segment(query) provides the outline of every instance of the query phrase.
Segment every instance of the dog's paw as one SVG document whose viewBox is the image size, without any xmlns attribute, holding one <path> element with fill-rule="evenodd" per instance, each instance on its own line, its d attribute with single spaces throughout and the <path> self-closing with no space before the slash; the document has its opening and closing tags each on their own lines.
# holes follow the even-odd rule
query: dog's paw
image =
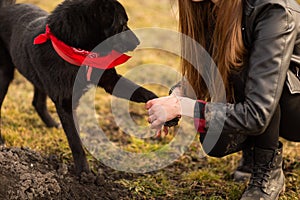
<svg viewBox="0 0 300 200">
<path fill-rule="evenodd" d="M 92 172 L 90 172 L 86 173 L 88 172 L 82 172 L 80 175 L 80 183 L 85 184 L 93 184 L 95 183 L 97 178 Z"/>
<path fill-rule="evenodd" d="M 46 126 L 49 128 L 55 128 L 59 129 L 63 127 L 62 126 L 61 123 L 53 122 L 49 123 L 46 123 Z"/>
<path fill-rule="evenodd" d="M 177 118 L 175 118 L 169 121 L 165 122 L 164 126 L 169 127 L 177 126 L 180 119 L 178 116 Z"/>
<path fill-rule="evenodd" d="M 104 171 L 104 170 L 100 168 L 101 169 L 98 169 L 97 177 L 95 183 L 97 186 L 104 186 L 106 184 L 106 180 L 107 176 Z"/>
<path fill-rule="evenodd" d="M 61 162 L 58 166 L 57 172 L 58 174 L 63 176 L 67 174 L 69 172 L 68 167 L 66 164 L 62 163 Z"/>
</svg>

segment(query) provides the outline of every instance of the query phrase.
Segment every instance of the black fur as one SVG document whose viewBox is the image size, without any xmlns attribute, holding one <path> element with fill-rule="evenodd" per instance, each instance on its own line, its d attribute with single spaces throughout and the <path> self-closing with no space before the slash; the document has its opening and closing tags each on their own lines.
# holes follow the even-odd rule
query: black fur
<svg viewBox="0 0 300 200">
<path fill-rule="evenodd" d="M 15 68 L 34 85 L 34 97 L 32 103 L 40 117 L 48 127 L 58 127 L 58 123 L 53 120 L 49 114 L 46 105 L 46 99 L 48 95 L 54 103 L 62 125 L 67 137 L 73 156 L 76 168 L 78 173 L 85 172 L 89 172 L 89 168 L 81 141 L 76 130 L 76 122 L 74 122 L 73 115 L 75 107 L 72 107 L 72 101 L 78 102 L 81 96 L 87 89 L 87 85 L 84 81 L 76 97 L 72 96 L 74 81 L 79 70 L 78 66 L 71 65 L 60 58 L 53 49 L 50 41 L 40 45 L 33 45 L 33 41 L 36 36 L 45 32 L 45 27 L 48 23 L 55 36 L 69 45 L 75 47 L 91 51 L 96 46 L 109 37 L 124 31 L 129 31 L 117 42 L 112 42 L 103 49 L 98 50 L 104 53 L 113 49 L 123 52 L 134 50 L 139 42 L 134 34 L 127 26 L 128 19 L 124 9 L 120 3 L 115 0 L 67 0 L 62 3 L 50 14 L 33 5 L 27 4 L 14 4 L 14 0 L 0 0 L 0 44 L 0 109 L 8 88 L 8 87 L 13 78 Z M 120 97 L 129 99 L 136 102 L 146 102 L 151 99 L 156 98 L 155 94 L 118 75 L 114 69 L 102 71 L 93 69 L 92 82 L 96 85 L 105 89 L 107 93 L 112 93 L 114 87 L 119 80 L 122 81 L 123 88 L 116 91 L 113 95 Z M 134 93 L 131 97 L 126 96 L 129 93 Z M 100 81 L 98 81 L 100 75 L 102 75 Z"/>
</svg>

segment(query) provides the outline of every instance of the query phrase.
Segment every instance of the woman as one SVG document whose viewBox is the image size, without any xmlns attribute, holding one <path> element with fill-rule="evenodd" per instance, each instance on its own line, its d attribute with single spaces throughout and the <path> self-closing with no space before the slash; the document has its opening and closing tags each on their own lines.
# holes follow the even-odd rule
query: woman
<svg viewBox="0 0 300 200">
<path fill-rule="evenodd" d="M 300 64 L 300 8 L 295 0 L 183 0 L 178 0 L 179 10 L 180 31 L 201 44 L 211 56 L 217 66 L 222 78 L 226 93 L 226 103 L 214 101 L 204 79 L 187 60 L 201 57 L 194 46 L 189 44 L 186 39 L 182 39 L 182 67 L 183 75 L 192 88 L 187 87 L 185 83 L 178 84 L 170 96 L 151 100 L 146 104 L 149 114 L 149 121 L 152 129 L 157 129 L 159 135 L 165 122 L 182 115 L 198 119 L 197 128 L 201 135 L 200 139 L 202 143 L 209 137 L 215 137 L 216 143 L 212 149 L 203 148 L 209 156 L 221 157 L 238 151 L 243 150 L 244 162 L 240 169 L 250 168 L 251 176 L 249 184 L 241 199 L 278 199 L 279 195 L 284 189 L 284 175 L 282 169 L 282 144 L 278 141 L 280 136 L 292 141 L 300 141 L 300 123 L 297 123 L 300 118 L 300 79 L 297 78 Z M 218 121 L 223 121 L 220 137 L 207 131 Z M 189 94 L 192 89 L 196 93 L 196 101 Z"/>
</svg>

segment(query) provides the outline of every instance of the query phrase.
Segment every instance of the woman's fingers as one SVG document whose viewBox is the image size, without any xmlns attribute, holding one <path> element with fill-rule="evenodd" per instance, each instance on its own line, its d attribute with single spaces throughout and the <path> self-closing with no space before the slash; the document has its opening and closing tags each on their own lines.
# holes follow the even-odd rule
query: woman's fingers
<svg viewBox="0 0 300 200">
<path fill-rule="evenodd" d="M 148 118 L 148 122 L 151 124 L 152 123 L 156 120 L 156 117 L 154 115 L 150 115 Z"/>
<path fill-rule="evenodd" d="M 145 105 L 145 107 L 147 110 L 151 108 L 155 102 L 155 99 L 151 99 L 153 100 L 149 100 Z"/>
<path fill-rule="evenodd" d="M 151 129 L 157 129 L 162 127 L 166 121 L 166 117 L 164 113 L 160 112 L 155 112 L 155 113 L 149 116 L 148 121 L 150 124 L 151 122 Z"/>
<path fill-rule="evenodd" d="M 164 123 L 165 122 L 161 122 L 161 121 L 157 119 L 155 120 L 151 123 L 150 129 L 151 128 L 152 129 L 161 129 Z"/>
<path fill-rule="evenodd" d="M 148 114 L 149 116 L 154 114 L 155 112 L 151 107 L 148 111 Z"/>
</svg>

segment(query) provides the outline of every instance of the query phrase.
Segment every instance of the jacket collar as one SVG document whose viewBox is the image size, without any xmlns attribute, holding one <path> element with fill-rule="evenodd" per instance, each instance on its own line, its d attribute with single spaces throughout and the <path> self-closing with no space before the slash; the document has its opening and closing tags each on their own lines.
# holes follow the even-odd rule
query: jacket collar
<svg viewBox="0 0 300 200">
<path fill-rule="evenodd" d="M 252 13 L 254 9 L 254 3 L 253 1 L 255 0 L 244 0 L 244 11 L 245 15 L 250 16 Z"/>
</svg>

